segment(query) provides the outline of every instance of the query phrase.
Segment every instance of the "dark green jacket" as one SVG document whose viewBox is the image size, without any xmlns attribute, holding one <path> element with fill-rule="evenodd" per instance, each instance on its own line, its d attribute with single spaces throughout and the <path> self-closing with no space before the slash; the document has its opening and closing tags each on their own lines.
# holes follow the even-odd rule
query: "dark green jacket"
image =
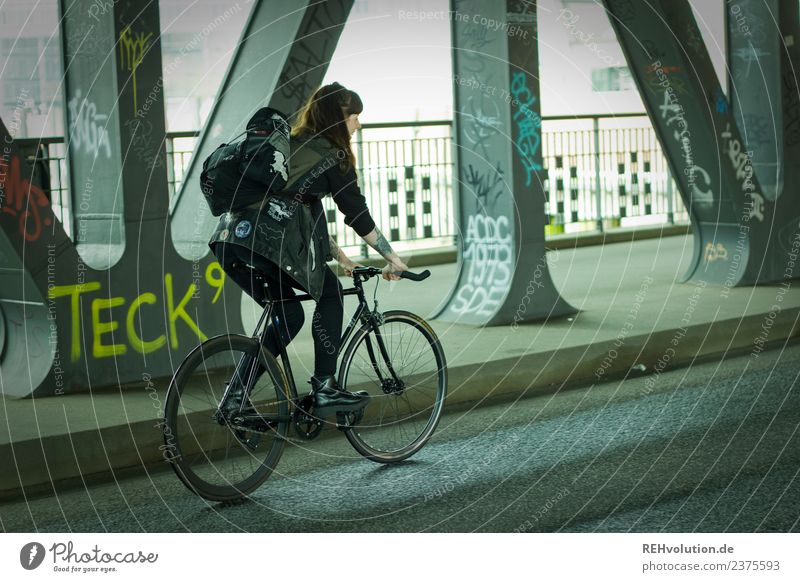
<svg viewBox="0 0 800 582">
<path fill-rule="evenodd" d="M 297 136 L 290 140 L 289 176 L 286 187 L 281 193 L 268 196 L 262 202 L 246 209 L 223 214 L 208 244 L 213 248 L 216 243 L 240 244 L 272 261 L 318 301 L 321 298 L 326 262 L 332 259 L 324 210 L 321 198 L 330 193 L 340 210 L 345 213 L 345 223 L 353 227 L 362 237 L 375 227 L 357 183 L 357 178 L 353 167 L 343 171 L 344 153 L 323 137 Z"/>
</svg>

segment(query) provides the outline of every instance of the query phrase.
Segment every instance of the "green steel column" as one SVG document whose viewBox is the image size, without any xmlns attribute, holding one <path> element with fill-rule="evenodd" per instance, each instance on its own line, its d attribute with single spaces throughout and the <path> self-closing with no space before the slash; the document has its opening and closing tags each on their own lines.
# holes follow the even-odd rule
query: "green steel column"
<svg viewBox="0 0 800 582">
<path fill-rule="evenodd" d="M 734 113 L 719 83 L 688 0 L 659 0 L 643 4 L 627 0 L 604 0 L 612 23 L 672 171 L 677 178 L 680 193 L 690 213 L 694 228 L 695 258 L 684 279 L 703 280 L 722 285 L 724 294 L 731 286 L 778 281 L 783 274 L 769 233 L 779 228 L 785 218 L 776 215 L 777 206 L 763 190 Z M 778 180 L 770 178 L 767 190 L 777 193 Z M 771 160 L 774 169 L 780 155 L 764 155 L 761 160 Z M 769 147 L 782 151 L 781 140 L 772 139 Z M 764 76 L 767 90 L 774 74 Z"/>
<path fill-rule="evenodd" d="M 800 250 L 800 201 L 797 190 L 800 179 L 800 142 L 796 123 L 798 112 L 797 73 L 798 3 L 773 0 L 738 0 L 727 5 L 728 56 L 731 88 L 730 100 L 742 137 L 741 149 L 732 142 L 724 154 L 734 162 L 743 161 L 744 172 L 754 171 L 762 188 L 763 208 L 749 223 L 750 243 L 754 259 L 747 266 L 743 282 L 772 282 L 796 277 L 800 270 L 790 265 Z"/>
<path fill-rule="evenodd" d="M 491 2 L 472 0 L 451 2 L 454 87 L 454 139 L 457 176 L 456 214 L 459 231 L 459 275 L 452 293 L 436 317 L 443 320 L 479 325 L 516 325 L 522 322 L 573 313 L 577 311 L 561 298 L 550 277 L 544 239 L 545 221 L 542 158 L 536 2 L 516 0 L 495 0 Z"/>
<path fill-rule="evenodd" d="M 7 145 L 11 181 L 2 186 L 22 203 L 15 224 L 2 212 L 0 244 L 4 257 L 2 298 L 12 297 L 20 308 L 4 326 L 7 335 L 0 368 L 5 380 L 0 387 L 6 396 L 51 395 L 116 386 L 137 390 L 162 388 L 184 356 L 202 340 L 225 331 L 243 332 L 240 314 L 241 290 L 227 280 L 213 257 L 188 262 L 174 251 L 169 230 L 160 31 L 158 4 L 120 0 L 103 4 L 85 0 L 60 0 L 64 52 L 68 155 L 77 245 L 68 239 L 38 190 L 26 180 L 28 169 L 2 123 L 0 137 Z M 31 329 L 26 338 L 18 330 Z"/>
<path fill-rule="evenodd" d="M 181 189 L 173 206 L 171 221 L 174 245 L 182 256 L 194 260 L 209 252 L 205 244 L 198 245 L 197 240 L 207 240 L 218 220 L 204 210 L 205 204 L 199 188 L 199 178 L 203 160 L 222 142 L 229 140 L 241 132 L 250 116 L 260 107 L 271 106 L 291 116 L 299 109 L 305 99 L 321 84 L 354 0 L 328 0 L 324 2 L 287 0 L 256 0 L 216 100 L 198 140 Z"/>
</svg>

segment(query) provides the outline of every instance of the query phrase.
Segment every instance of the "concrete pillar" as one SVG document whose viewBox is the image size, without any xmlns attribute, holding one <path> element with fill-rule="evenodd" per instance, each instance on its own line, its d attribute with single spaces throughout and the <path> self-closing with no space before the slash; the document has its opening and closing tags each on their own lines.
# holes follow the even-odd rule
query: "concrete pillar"
<svg viewBox="0 0 800 582">
<path fill-rule="evenodd" d="M 573 313 L 577 311 L 561 298 L 550 277 L 544 240 L 545 198 L 543 187 L 538 52 L 535 2 L 512 0 L 452 0 L 452 26 L 454 110 L 454 140 L 457 182 L 456 211 L 459 240 L 459 275 L 451 295 L 436 315 L 437 319 L 480 325 L 518 324 L 527 321 Z"/>
</svg>

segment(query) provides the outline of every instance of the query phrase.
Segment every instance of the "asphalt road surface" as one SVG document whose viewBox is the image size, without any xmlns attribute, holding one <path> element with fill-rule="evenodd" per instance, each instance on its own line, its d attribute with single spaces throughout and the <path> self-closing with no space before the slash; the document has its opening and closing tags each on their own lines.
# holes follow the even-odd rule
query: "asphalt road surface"
<svg viewBox="0 0 800 582">
<path fill-rule="evenodd" d="M 148 475 L 0 506 L 0 528 L 9 532 L 341 531 L 748 532 L 800 530 L 800 457 L 798 376 L 800 372 L 800 345 L 664 372 L 478 408 L 449 410 L 430 444 L 410 460 L 396 466 L 381 466 L 359 458 L 339 433 L 301 446 L 289 445 L 274 475 L 246 502 L 228 505 L 207 502 L 191 494 L 168 468 Z"/>
</svg>

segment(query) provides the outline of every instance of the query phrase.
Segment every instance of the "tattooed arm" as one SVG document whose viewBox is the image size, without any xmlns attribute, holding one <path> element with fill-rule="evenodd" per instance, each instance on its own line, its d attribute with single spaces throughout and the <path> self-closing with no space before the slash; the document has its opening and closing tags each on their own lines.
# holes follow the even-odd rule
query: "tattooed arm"
<svg viewBox="0 0 800 582">
<path fill-rule="evenodd" d="M 394 251 L 388 241 L 375 224 L 366 205 L 366 201 L 357 184 L 357 177 L 353 168 L 342 175 L 336 166 L 325 172 L 328 177 L 331 194 L 340 211 L 345 215 L 345 224 L 352 227 L 364 240 L 368 244 L 383 256 L 389 262 L 383 270 L 383 278 L 387 280 L 395 280 L 399 279 L 398 273 L 409 269 Z"/>
<path fill-rule="evenodd" d="M 388 264 L 383 268 L 383 278 L 387 280 L 397 280 L 400 278 L 398 273 L 409 270 L 407 266 L 392 248 L 390 244 L 376 225 L 373 230 L 362 237 L 370 246 L 378 252 L 386 259 Z"/>
<path fill-rule="evenodd" d="M 336 243 L 333 237 L 329 235 L 329 241 L 331 252 L 335 259 L 342 267 L 344 269 L 347 276 L 352 276 L 352 270 L 358 265 L 352 261 Z"/>
</svg>

